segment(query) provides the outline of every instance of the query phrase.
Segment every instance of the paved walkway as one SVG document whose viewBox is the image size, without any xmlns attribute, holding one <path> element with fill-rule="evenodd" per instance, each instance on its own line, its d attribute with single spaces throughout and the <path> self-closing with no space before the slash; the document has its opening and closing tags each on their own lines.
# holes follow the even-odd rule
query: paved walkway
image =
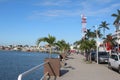
<svg viewBox="0 0 120 80">
<path fill-rule="evenodd" d="M 61 69 L 62 75 L 58 78 L 56 79 L 59 80 L 120 80 L 120 74 L 119 74 L 116 72 L 107 68 L 107 65 L 103 64 L 95 64 L 97 63 L 88 64 L 83 60 L 84 58 L 83 56 L 79 54 L 77 55 L 78 54 L 74 54 L 69 56 L 69 60 L 66 60 L 67 65 L 63 68 Z"/>
</svg>

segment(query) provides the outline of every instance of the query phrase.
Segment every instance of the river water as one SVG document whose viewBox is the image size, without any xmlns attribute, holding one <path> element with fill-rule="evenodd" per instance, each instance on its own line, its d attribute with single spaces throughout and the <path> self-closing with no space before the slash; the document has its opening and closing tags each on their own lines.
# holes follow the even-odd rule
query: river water
<svg viewBox="0 0 120 80">
<path fill-rule="evenodd" d="M 28 52 L 12 51 L 0 51 L 0 80 L 17 80 L 18 75 L 24 72 L 25 71 L 26 71 L 31 68 L 40 64 L 43 63 L 45 58 L 49 56 L 48 55 L 47 53 L 33 52 Z M 23 80 L 40 80 L 40 79 L 43 75 L 43 67 L 40 68 L 40 69 L 32 73 L 31 74 L 24 77 Z M 51 55 L 55 57 L 56 55 L 57 57 L 57 54 L 53 54 L 55 55 Z"/>
</svg>

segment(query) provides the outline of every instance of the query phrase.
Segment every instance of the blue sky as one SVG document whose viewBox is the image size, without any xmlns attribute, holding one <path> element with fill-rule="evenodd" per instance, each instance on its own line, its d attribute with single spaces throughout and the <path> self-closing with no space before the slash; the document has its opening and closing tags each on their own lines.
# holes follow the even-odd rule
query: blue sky
<svg viewBox="0 0 120 80">
<path fill-rule="evenodd" d="M 113 26 L 113 22 L 115 18 L 111 17 L 111 14 L 116 13 L 117 13 L 117 9 L 120 9 L 120 1 L 118 0 L 0 0 L 0 45 L 20 44 L 26 45 L 25 44 L 31 45 L 35 45 L 36 40 L 41 37 L 45 37 L 49 34 L 56 37 L 57 40 L 59 40 L 63 39 L 72 44 L 74 42 L 81 39 L 81 27 L 82 29 L 81 20 L 81 16 L 79 15 L 84 14 L 87 18 L 87 24 L 86 26 L 88 29 L 95 25 L 99 25 L 101 22 L 102 21 L 107 21 L 110 25 L 109 24 L 110 29 L 108 32 L 106 29 L 106 34 L 111 33 L 112 33 L 115 31 L 115 27 Z"/>
</svg>

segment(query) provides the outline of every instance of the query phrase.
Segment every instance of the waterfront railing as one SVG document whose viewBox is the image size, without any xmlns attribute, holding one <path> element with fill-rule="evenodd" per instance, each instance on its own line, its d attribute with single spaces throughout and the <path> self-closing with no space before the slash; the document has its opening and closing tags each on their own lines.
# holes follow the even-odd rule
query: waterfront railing
<svg viewBox="0 0 120 80">
<path fill-rule="evenodd" d="M 50 62 L 48 61 L 46 62 L 45 62 L 32 68 L 27 71 L 24 72 L 20 74 L 19 73 L 18 80 L 22 80 L 22 78 L 31 73 L 37 70 L 42 66 Z M 43 80 L 45 76 L 49 75 L 48 74 L 48 72 L 46 72 L 42 77 L 40 80 Z"/>
</svg>

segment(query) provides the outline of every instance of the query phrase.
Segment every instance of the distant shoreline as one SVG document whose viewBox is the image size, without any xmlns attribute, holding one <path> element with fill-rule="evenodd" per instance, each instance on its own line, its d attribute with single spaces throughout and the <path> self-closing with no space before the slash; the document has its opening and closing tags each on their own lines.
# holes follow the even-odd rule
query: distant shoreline
<svg viewBox="0 0 120 80">
<path fill-rule="evenodd" d="M 38 52 L 45 53 L 49 53 L 49 48 L 42 47 L 32 46 L 24 45 L 26 46 L 20 45 L 15 45 L 17 46 L 10 45 L 8 46 L 0 46 L 0 50 L 9 51 L 17 51 L 30 52 Z M 60 51 L 58 50 L 53 49 L 52 52 L 53 53 L 60 53 Z"/>
<path fill-rule="evenodd" d="M 45 53 L 50 53 L 47 51 L 27 51 L 15 50 L 6 50 L 2 49 L 4 50 L 0 49 L 0 51 L 13 51 L 26 52 L 31 52 L 32 54 L 32 52 Z M 58 52 L 52 52 L 52 54 L 61 54 Z"/>
</svg>

